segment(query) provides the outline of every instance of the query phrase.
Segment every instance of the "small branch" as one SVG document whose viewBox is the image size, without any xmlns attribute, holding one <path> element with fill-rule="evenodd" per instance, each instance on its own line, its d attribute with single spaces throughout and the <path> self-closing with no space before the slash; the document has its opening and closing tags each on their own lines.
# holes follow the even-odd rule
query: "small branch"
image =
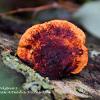
<svg viewBox="0 0 100 100">
<path fill-rule="evenodd" d="M 34 69 L 32 69 L 28 66 L 22 63 L 17 57 L 13 56 L 10 54 L 10 50 L 6 50 L 8 51 L 2 52 L 2 57 L 3 63 L 9 67 L 10 68 L 17 71 L 18 72 L 19 72 L 25 76 L 26 80 L 27 81 L 23 84 L 23 88 L 27 90 L 31 89 L 32 92 L 42 91 L 41 88 L 41 87 L 45 90 L 43 91 L 48 90 L 50 93 L 52 89 L 53 91 L 53 85 L 51 84 L 49 79 L 47 78 L 42 77 L 41 75 L 37 73 Z"/>
<path fill-rule="evenodd" d="M 8 12 L 0 13 L 0 17 L 1 16 L 9 15 L 22 12 L 37 12 L 43 10 L 49 9 L 52 8 L 60 8 L 62 6 L 60 5 L 59 4 L 55 2 L 55 3 L 41 6 L 39 7 L 25 8 L 21 8 L 9 11 Z"/>
</svg>

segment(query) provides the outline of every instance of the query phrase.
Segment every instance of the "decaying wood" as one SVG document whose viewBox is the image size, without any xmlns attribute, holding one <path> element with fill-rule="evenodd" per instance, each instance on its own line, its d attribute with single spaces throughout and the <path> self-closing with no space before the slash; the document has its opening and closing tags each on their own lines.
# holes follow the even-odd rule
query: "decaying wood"
<svg viewBox="0 0 100 100">
<path fill-rule="evenodd" d="M 21 62 L 17 57 L 11 55 L 9 51 L 5 51 L 7 52 L 2 52 L 2 57 L 3 63 L 12 69 L 17 71 L 18 72 L 19 72 L 24 75 L 26 79 L 26 83 L 24 83 L 23 88 L 27 89 L 31 89 L 33 91 L 31 92 L 36 92 L 40 90 L 41 90 L 41 88 L 45 90 L 43 91 L 47 90 L 48 90 L 48 91 L 53 89 L 52 85 L 51 85 L 49 80 L 48 79 L 43 77 L 40 75 L 35 71 L 26 65 L 22 63 Z"/>
<path fill-rule="evenodd" d="M 53 86 L 54 84 L 54 92 L 53 90 L 54 99 L 59 100 L 67 99 L 70 100 L 80 100 L 80 98 L 91 100 L 99 100 L 100 96 L 100 55 L 99 53 L 100 51 L 96 49 L 98 48 L 93 48 L 91 53 L 91 51 L 90 50 L 89 61 L 88 66 L 79 74 L 78 75 L 70 76 L 66 77 L 66 79 L 58 80 L 59 81 L 53 80 L 51 82 Z M 18 42 L 18 39 L 14 36 L 10 36 L 6 34 L 2 33 L 0 33 L 0 50 L 2 51 L 7 48 L 7 49 L 11 49 L 15 50 L 13 51 L 15 54 L 17 46 Z M 95 52 L 93 51 L 94 49 L 95 51 Z M 92 53 L 92 57 L 91 55 Z"/>
</svg>

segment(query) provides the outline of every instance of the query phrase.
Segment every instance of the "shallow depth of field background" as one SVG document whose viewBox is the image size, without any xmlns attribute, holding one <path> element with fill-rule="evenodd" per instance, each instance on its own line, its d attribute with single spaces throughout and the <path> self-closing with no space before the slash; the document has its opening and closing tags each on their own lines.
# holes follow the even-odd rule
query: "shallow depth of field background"
<svg viewBox="0 0 100 100">
<path fill-rule="evenodd" d="M 0 0 L 0 54 L 2 50 L 2 48 L 8 47 L 16 47 L 14 48 L 10 48 L 15 50 L 17 47 L 18 42 L 20 38 L 27 28 L 31 27 L 33 25 L 55 19 L 60 19 L 67 20 L 73 23 L 82 29 L 85 33 L 87 38 L 86 39 L 86 45 L 89 49 L 90 50 L 95 50 L 95 52 L 98 48 L 100 51 L 100 0 Z M 10 86 L 14 87 L 18 87 L 18 89 L 22 88 L 21 85 L 25 80 L 25 78 L 21 75 L 19 74 L 15 71 L 9 69 L 3 64 L 1 58 L 1 54 L 0 57 L 0 87 L 5 86 L 11 87 Z M 97 73 L 100 73 L 100 56 L 98 56 L 97 59 L 97 61 L 93 59 L 91 60 L 89 57 L 89 64 L 91 72 L 90 72 L 86 72 L 87 74 L 84 73 L 83 75 L 84 80 L 87 81 L 88 86 L 98 90 L 98 88 L 94 87 L 92 83 L 96 83 L 96 86 L 100 86 L 100 75 Z M 15 95 L 11 95 L 7 94 L 6 96 L 1 94 L 0 95 L 0 100 L 37 100 L 32 98 L 31 94 L 30 96 L 25 95 L 23 96 L 19 94 Z M 98 66 L 98 69 L 95 67 L 95 69 L 91 70 L 93 66 Z M 94 76 L 91 80 L 91 74 L 94 75 Z M 95 74 L 97 76 L 96 79 L 93 79 L 95 77 Z M 36 95 L 36 97 L 37 99 L 38 95 Z M 88 76 L 85 77 L 85 75 L 86 75 Z M 86 78 L 88 79 L 86 80 L 85 78 Z M 34 97 L 35 99 L 35 96 L 33 96 Z"/>
</svg>

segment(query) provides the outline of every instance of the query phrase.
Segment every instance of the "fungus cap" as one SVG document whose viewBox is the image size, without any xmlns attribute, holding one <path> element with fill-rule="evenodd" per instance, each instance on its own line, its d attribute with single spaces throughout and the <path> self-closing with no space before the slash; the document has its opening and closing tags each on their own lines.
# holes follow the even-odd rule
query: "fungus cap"
<svg viewBox="0 0 100 100">
<path fill-rule="evenodd" d="M 35 25 L 28 29 L 26 31 L 22 36 L 20 40 L 19 45 L 17 51 L 18 57 L 23 60 L 23 61 L 31 64 L 32 68 L 39 72 L 41 75 L 46 76 L 47 76 L 52 79 L 57 79 L 69 73 L 77 74 L 78 73 L 87 65 L 88 59 L 88 51 L 86 47 L 85 46 L 85 35 L 83 31 L 73 24 L 67 21 L 63 20 L 51 20 L 53 21 L 46 22 L 42 24 L 39 24 Z"/>
</svg>

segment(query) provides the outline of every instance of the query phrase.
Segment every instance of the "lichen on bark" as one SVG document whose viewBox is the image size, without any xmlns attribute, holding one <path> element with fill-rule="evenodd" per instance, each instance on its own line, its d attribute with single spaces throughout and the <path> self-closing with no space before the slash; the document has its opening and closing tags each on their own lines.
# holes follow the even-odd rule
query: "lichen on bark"
<svg viewBox="0 0 100 100">
<path fill-rule="evenodd" d="M 21 73 L 25 76 L 26 80 L 27 81 L 23 84 L 23 88 L 29 90 L 31 89 L 32 92 L 44 91 L 51 92 L 51 91 L 53 88 L 53 87 L 50 83 L 49 79 L 47 78 L 42 77 L 42 76 L 28 66 L 24 64 L 15 56 L 11 55 L 9 51 L 4 51 L 6 52 L 2 52 L 2 57 L 3 63 L 9 67 L 10 68 L 16 70 L 16 71 Z"/>
</svg>

